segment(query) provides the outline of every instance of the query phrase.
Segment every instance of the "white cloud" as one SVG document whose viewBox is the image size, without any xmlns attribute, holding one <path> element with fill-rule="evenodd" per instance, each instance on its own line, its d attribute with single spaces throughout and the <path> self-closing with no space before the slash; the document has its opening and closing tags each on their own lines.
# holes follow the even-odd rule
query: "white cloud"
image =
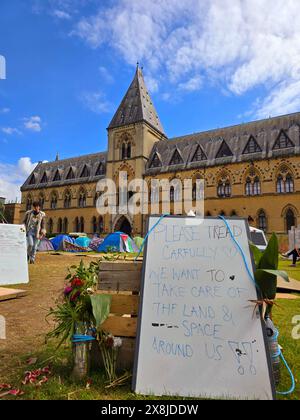
<svg viewBox="0 0 300 420">
<path fill-rule="evenodd" d="M 85 92 L 81 94 L 80 99 L 83 104 L 87 108 L 91 111 L 97 114 L 101 114 L 111 112 L 112 108 L 112 104 L 108 101 L 103 93 L 99 91 L 100 92 Z"/>
<path fill-rule="evenodd" d="M 24 127 L 28 130 L 35 132 L 41 132 L 42 130 L 42 122 L 41 117 L 37 116 L 31 116 L 33 117 L 25 118 L 24 119 Z"/>
<path fill-rule="evenodd" d="M 105 82 L 111 84 L 114 82 L 114 78 L 113 77 L 106 67 L 102 66 L 99 67 L 99 72 L 102 79 L 104 79 Z"/>
<path fill-rule="evenodd" d="M 71 15 L 67 12 L 62 10 L 56 9 L 52 12 L 52 14 L 53 16 L 59 19 L 64 20 L 69 20 L 71 19 Z"/>
<path fill-rule="evenodd" d="M 142 62 L 146 68 L 150 78 L 156 79 L 158 74 L 176 86 L 184 90 L 198 90 L 201 86 L 200 80 L 215 83 L 217 78 L 218 85 L 235 95 L 241 95 L 258 87 L 264 87 L 266 96 L 257 100 L 253 112 L 258 116 L 299 110 L 299 103 L 297 99 L 300 79 L 300 43 L 299 4 L 298 0 L 253 0 L 143 0 L 116 0 L 95 15 L 81 18 L 72 33 L 84 40 L 91 48 L 98 48 L 104 44 L 114 49 L 130 64 L 135 65 L 136 61 Z"/>
<path fill-rule="evenodd" d="M 26 157 L 22 157 L 15 165 L 11 164 L 0 163 L 0 196 L 5 197 L 8 201 L 18 199 L 19 201 L 21 196 L 20 191 L 20 186 L 24 183 L 27 178 L 37 165 L 36 163 L 32 163 L 30 158 Z"/>
<path fill-rule="evenodd" d="M 0 109 L 0 114 L 6 114 L 10 112 L 10 108 L 6 108 L 8 107 Z"/>
<path fill-rule="evenodd" d="M 1 130 L 4 134 L 9 135 L 13 135 L 15 134 L 20 135 L 22 134 L 21 131 L 16 128 L 10 127 L 2 127 Z"/>
<path fill-rule="evenodd" d="M 203 82 L 201 76 L 195 76 L 193 77 L 187 81 L 179 84 L 179 89 L 188 92 L 192 92 L 200 90 L 202 87 Z"/>
</svg>

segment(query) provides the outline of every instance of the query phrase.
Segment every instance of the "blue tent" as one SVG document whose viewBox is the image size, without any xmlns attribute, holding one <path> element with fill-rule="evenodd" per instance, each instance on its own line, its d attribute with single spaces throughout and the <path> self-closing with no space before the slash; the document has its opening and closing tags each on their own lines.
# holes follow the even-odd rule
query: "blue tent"
<svg viewBox="0 0 300 420">
<path fill-rule="evenodd" d="M 91 239 L 87 237 L 80 237 L 75 240 L 75 244 L 79 246 L 84 248 L 88 248 L 91 242 Z"/>
<path fill-rule="evenodd" d="M 107 236 L 104 241 L 98 248 L 97 252 L 114 252 L 133 253 L 138 252 L 138 249 L 133 240 L 127 235 L 121 232 L 116 232 Z"/>
<path fill-rule="evenodd" d="M 52 239 L 51 238 L 51 242 L 55 251 L 63 250 L 64 248 L 64 241 L 66 241 L 70 243 L 75 243 L 74 239 L 66 235 L 59 235 Z"/>
</svg>

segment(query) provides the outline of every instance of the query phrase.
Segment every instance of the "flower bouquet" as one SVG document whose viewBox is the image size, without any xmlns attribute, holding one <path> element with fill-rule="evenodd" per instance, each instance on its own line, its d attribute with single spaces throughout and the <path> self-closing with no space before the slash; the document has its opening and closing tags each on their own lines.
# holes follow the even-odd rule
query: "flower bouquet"
<svg viewBox="0 0 300 420">
<path fill-rule="evenodd" d="M 120 347 L 122 346 L 122 339 L 114 336 L 110 334 L 109 335 L 102 333 L 99 341 L 105 370 L 106 372 L 107 378 L 110 384 L 114 383 L 117 379 L 117 372 L 116 374 L 117 366 L 117 359 Z"/>
<path fill-rule="evenodd" d="M 58 348 L 65 342 L 71 342 L 73 346 L 74 363 L 73 378 L 81 380 L 88 376 L 89 364 L 89 356 L 91 345 L 91 341 L 95 339 L 97 329 L 99 329 L 110 313 L 111 300 L 111 296 L 98 294 L 96 292 L 96 287 L 98 279 L 99 265 L 93 262 L 87 267 L 81 261 L 80 265 L 71 267 L 66 278 L 68 282 L 55 308 L 51 308 L 47 317 L 52 317 L 55 323 L 55 327 L 51 332 L 47 334 L 46 339 L 59 339 Z"/>
</svg>

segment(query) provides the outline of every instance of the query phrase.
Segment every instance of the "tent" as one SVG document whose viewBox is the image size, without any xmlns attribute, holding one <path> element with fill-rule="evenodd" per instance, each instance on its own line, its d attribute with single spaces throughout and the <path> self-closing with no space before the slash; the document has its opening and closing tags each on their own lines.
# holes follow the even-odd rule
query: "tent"
<svg viewBox="0 0 300 420">
<path fill-rule="evenodd" d="M 75 240 L 70 237 L 66 235 L 59 235 L 52 239 L 51 238 L 51 242 L 53 247 L 55 251 L 63 250 L 63 242 L 66 241 L 70 243 L 75 243 Z"/>
<path fill-rule="evenodd" d="M 38 251 L 41 252 L 45 252 L 54 251 L 54 248 L 50 240 L 46 238 L 43 238 L 40 242 L 38 247 Z"/>
<path fill-rule="evenodd" d="M 90 245 L 91 241 L 92 240 L 87 237 L 80 237 L 75 240 L 75 244 L 79 246 L 80 247 L 84 248 L 88 248 Z"/>
<path fill-rule="evenodd" d="M 144 238 L 140 237 L 135 237 L 134 240 L 135 243 L 139 250 L 142 246 L 144 241 Z"/>
<path fill-rule="evenodd" d="M 112 252 L 133 253 L 138 252 L 138 249 L 134 241 L 127 235 L 121 232 L 116 232 L 107 236 L 103 242 L 98 248 L 97 251 L 100 252 Z"/>
<path fill-rule="evenodd" d="M 98 238 L 100 237 L 95 236 L 92 240 L 89 246 L 90 249 L 97 252 L 97 251 L 99 247 L 104 241 L 104 239 L 102 238 Z"/>
</svg>

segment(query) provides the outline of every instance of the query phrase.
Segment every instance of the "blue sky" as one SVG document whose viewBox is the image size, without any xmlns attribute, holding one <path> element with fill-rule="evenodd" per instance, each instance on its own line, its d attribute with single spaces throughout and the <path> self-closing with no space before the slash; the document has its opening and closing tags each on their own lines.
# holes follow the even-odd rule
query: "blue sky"
<svg viewBox="0 0 300 420">
<path fill-rule="evenodd" d="M 0 80 L 0 194 L 12 199 L 17 196 L 19 187 L 39 160 L 54 160 L 57 151 L 62 158 L 106 150 L 107 142 L 106 129 L 133 77 L 137 60 L 143 65 L 146 80 L 167 135 L 171 137 L 300 110 L 300 28 L 297 20 L 289 18 L 298 14 L 298 0 L 273 0 L 271 6 L 268 0 L 143 0 L 0 0 L 0 54 L 6 58 L 6 80 Z"/>
</svg>

